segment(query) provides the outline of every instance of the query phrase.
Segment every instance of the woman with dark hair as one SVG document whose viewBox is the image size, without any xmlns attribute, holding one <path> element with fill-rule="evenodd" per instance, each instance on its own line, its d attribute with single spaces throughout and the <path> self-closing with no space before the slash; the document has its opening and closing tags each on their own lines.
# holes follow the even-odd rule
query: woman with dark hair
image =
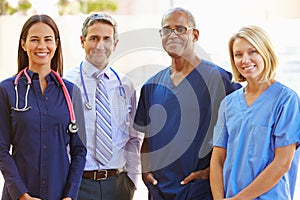
<svg viewBox="0 0 300 200">
<path fill-rule="evenodd" d="M 25 42 L 28 36 L 29 29 L 35 24 L 39 22 L 43 23 L 48 26 L 53 30 L 54 38 L 53 38 L 56 44 L 56 51 L 55 51 L 51 61 L 51 69 L 58 72 L 61 76 L 62 75 L 63 69 L 63 61 L 61 44 L 60 40 L 60 36 L 58 28 L 55 22 L 49 16 L 45 15 L 34 15 L 28 19 L 23 26 L 22 30 L 21 31 L 19 42 L 18 53 L 18 72 L 19 72 L 27 66 L 28 66 L 29 62 L 29 58 L 25 49 L 24 49 L 22 44 Z"/>
<path fill-rule="evenodd" d="M 25 199 L 64 200 L 76 199 L 80 184 L 83 170 L 85 163 L 86 149 L 79 136 L 75 116 L 83 115 L 82 103 L 79 88 L 67 81 L 61 78 L 63 67 L 61 45 L 59 31 L 53 19 L 46 15 L 34 15 L 27 20 L 22 29 L 19 41 L 18 58 L 18 74 L 1 82 L 0 87 L 0 97 L 1 101 L 0 108 L 0 169 L 5 180 L 2 196 L 5 200 Z M 85 131 L 84 124 L 80 124 L 80 129 Z"/>
</svg>

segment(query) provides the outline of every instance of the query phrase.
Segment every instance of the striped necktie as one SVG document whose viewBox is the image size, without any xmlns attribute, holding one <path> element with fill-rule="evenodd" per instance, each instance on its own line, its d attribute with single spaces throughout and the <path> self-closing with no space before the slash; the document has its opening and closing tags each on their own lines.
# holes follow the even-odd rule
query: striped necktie
<svg viewBox="0 0 300 200">
<path fill-rule="evenodd" d="M 95 103 L 96 107 L 96 153 L 95 151 L 96 158 L 101 164 L 105 165 L 112 157 L 112 140 L 111 121 L 110 106 L 108 97 L 103 80 L 104 79 L 104 75 L 105 74 L 101 73 L 97 75 L 98 83 L 97 83 Z"/>
</svg>

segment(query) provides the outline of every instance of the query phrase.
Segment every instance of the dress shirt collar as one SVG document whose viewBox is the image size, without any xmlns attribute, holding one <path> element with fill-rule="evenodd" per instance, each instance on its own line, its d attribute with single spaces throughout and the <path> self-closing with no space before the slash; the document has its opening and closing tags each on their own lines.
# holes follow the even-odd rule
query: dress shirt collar
<svg viewBox="0 0 300 200">
<path fill-rule="evenodd" d="M 53 73 L 50 72 L 46 77 L 47 82 L 52 81 L 54 81 L 58 87 L 60 84 L 56 77 Z M 28 69 L 27 71 L 29 76 L 31 80 L 33 80 L 39 77 L 38 73 L 36 73 Z"/>
<path fill-rule="evenodd" d="M 100 73 L 104 73 L 104 76 L 108 79 L 112 78 L 111 77 L 111 73 L 112 73 L 109 66 L 106 67 L 102 70 L 97 69 L 96 67 L 85 59 L 84 58 L 82 65 L 82 70 L 87 76 L 88 77 L 90 78 L 95 77 Z"/>
</svg>

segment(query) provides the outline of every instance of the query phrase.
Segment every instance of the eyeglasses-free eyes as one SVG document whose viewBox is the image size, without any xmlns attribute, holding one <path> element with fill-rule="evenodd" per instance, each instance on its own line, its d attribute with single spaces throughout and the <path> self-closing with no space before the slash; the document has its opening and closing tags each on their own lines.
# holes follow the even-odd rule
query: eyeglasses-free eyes
<svg viewBox="0 0 300 200">
<path fill-rule="evenodd" d="M 174 28 L 163 27 L 163 28 L 159 30 L 160 35 L 163 36 L 168 36 L 173 32 L 177 35 L 181 35 L 186 33 L 187 31 L 188 30 L 195 29 L 190 27 L 189 28 L 182 26 L 177 26 Z"/>
</svg>

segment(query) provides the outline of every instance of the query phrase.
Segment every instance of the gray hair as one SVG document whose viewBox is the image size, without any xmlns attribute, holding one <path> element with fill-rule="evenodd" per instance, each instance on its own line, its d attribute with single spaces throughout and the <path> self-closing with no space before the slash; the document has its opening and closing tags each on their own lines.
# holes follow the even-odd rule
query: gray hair
<svg viewBox="0 0 300 200">
<path fill-rule="evenodd" d="M 118 36 L 117 25 L 116 21 L 108 14 L 103 12 L 99 12 L 101 13 L 96 13 L 92 14 L 86 18 L 83 24 L 82 31 L 82 36 L 85 41 L 87 35 L 88 29 L 88 28 L 96 23 L 100 22 L 103 23 L 108 24 L 112 26 L 114 30 L 114 40 L 117 40 Z"/>
<path fill-rule="evenodd" d="M 194 28 L 196 28 L 196 24 L 195 19 L 191 12 L 183 8 L 179 7 L 175 7 L 170 9 L 164 14 L 161 22 L 162 27 L 165 20 L 169 15 L 174 13 L 175 12 L 182 12 L 186 14 L 188 18 L 188 21 L 189 27 Z"/>
</svg>

